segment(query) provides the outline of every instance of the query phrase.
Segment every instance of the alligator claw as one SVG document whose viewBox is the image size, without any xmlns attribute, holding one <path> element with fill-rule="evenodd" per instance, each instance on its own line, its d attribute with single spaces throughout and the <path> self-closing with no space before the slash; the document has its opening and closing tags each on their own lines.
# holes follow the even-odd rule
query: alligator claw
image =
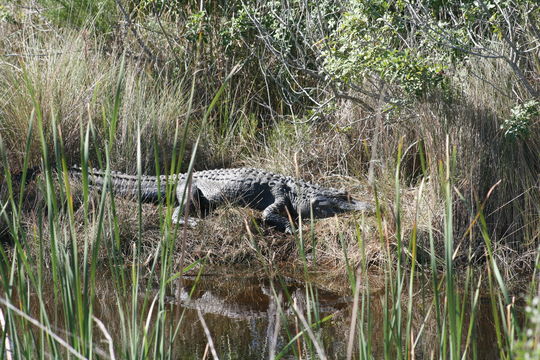
<svg viewBox="0 0 540 360">
<path fill-rule="evenodd" d="M 197 226 L 200 222 L 201 220 L 196 218 L 190 217 L 186 219 L 181 208 L 182 207 L 177 207 L 174 211 L 172 217 L 173 224 L 185 225 L 192 228 Z"/>
<path fill-rule="evenodd" d="M 193 228 L 197 226 L 200 222 L 201 220 L 196 218 L 190 217 L 188 217 L 187 220 L 183 218 L 180 219 L 173 223 L 180 225 L 185 225 L 191 228 Z"/>
</svg>

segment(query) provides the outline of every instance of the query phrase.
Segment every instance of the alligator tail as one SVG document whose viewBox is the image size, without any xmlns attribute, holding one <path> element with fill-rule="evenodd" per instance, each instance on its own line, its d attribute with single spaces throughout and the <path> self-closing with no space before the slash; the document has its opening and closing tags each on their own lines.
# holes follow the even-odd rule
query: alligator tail
<svg viewBox="0 0 540 360">
<path fill-rule="evenodd" d="M 142 176 L 130 175 L 115 171 L 110 171 L 109 175 L 110 179 L 108 185 L 112 186 L 112 190 L 115 195 L 136 199 L 140 197 L 141 202 L 149 202 L 156 203 L 165 200 L 167 183 L 174 185 L 177 180 L 178 176 L 159 176 L 161 177 L 144 175 Z M 35 166 L 27 169 L 25 174 L 21 171 L 11 175 L 12 182 L 18 187 L 24 180 L 25 186 L 42 173 L 42 166 Z M 94 190 L 102 190 L 107 178 L 107 173 L 101 170 L 90 168 L 88 170 L 88 182 L 90 187 Z M 80 166 L 74 165 L 68 170 L 70 178 L 75 180 L 81 183 L 83 176 L 83 170 Z M 5 180 L 0 178 L 0 184 Z M 4 187 L 0 185 L 0 190 Z"/>
<path fill-rule="evenodd" d="M 112 186 L 112 190 L 115 195 L 137 199 L 139 198 L 143 202 L 157 203 L 165 199 L 167 182 L 167 178 L 164 176 L 156 177 L 158 176 L 141 175 L 143 176 L 130 175 L 115 171 L 110 171 L 109 176 L 111 180 L 107 183 Z M 107 178 L 107 173 L 101 170 L 88 168 L 88 182 L 91 187 L 102 190 Z M 78 180 L 82 180 L 83 170 L 80 166 L 73 166 L 70 170 L 70 176 L 77 178 Z M 175 177 L 169 177 L 168 181 L 171 183 L 175 180 Z"/>
</svg>

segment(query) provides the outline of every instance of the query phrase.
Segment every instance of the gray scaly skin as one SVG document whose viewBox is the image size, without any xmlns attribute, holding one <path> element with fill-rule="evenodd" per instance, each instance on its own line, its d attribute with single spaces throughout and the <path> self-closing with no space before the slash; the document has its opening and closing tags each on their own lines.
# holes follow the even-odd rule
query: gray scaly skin
<svg viewBox="0 0 540 360">
<path fill-rule="evenodd" d="M 288 218 L 287 212 L 294 218 L 325 218 L 349 211 L 374 211 L 371 204 L 354 200 L 344 191 L 324 187 L 291 177 L 251 168 L 237 168 L 233 169 L 222 169 L 192 172 L 190 185 L 186 173 L 169 176 L 140 176 L 141 201 L 154 202 L 165 197 L 166 184 L 176 184 L 177 206 L 173 214 L 173 223 L 184 223 L 184 208 L 195 209 L 199 216 L 204 216 L 219 206 L 229 204 L 249 207 L 261 211 L 264 222 L 282 232 L 292 233 L 292 228 Z M 111 171 L 110 176 L 113 192 L 117 195 L 138 197 L 139 177 Z M 91 186 L 102 187 L 105 179 L 105 172 L 97 170 L 89 170 L 88 180 Z M 80 168 L 74 167 L 71 171 L 72 175 L 80 177 L 82 173 Z M 197 223 L 196 219 L 188 217 L 188 223 L 192 225 Z"/>
</svg>

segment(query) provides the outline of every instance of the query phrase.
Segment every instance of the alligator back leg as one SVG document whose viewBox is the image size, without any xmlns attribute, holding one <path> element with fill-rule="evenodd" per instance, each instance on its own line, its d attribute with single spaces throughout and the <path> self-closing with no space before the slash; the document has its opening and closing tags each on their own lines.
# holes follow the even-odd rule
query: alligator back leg
<svg viewBox="0 0 540 360">
<path fill-rule="evenodd" d="M 262 215 L 263 221 L 267 224 L 274 227 L 279 231 L 287 233 L 292 235 L 292 228 L 290 223 L 288 219 L 280 214 L 284 211 L 286 207 L 286 199 L 282 197 L 277 197 L 274 202 L 263 210 Z"/>
<path fill-rule="evenodd" d="M 177 194 L 178 202 L 183 203 L 176 207 L 172 216 L 173 223 L 182 225 L 185 224 L 191 227 L 195 226 L 199 223 L 200 219 L 190 216 L 190 215 L 194 214 L 200 217 L 206 216 L 210 210 L 209 201 L 204 196 L 201 190 L 197 188 L 195 183 L 191 184 L 191 188 L 184 194 L 184 188 L 186 185 L 186 181 L 178 184 Z M 188 214 L 187 221 L 185 216 L 186 212 Z"/>
</svg>

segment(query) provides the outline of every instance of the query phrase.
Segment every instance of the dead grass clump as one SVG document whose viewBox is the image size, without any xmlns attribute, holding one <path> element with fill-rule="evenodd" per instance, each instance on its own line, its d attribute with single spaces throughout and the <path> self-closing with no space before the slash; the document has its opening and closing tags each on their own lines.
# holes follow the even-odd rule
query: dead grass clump
<svg viewBox="0 0 540 360">
<path fill-rule="evenodd" d="M 317 264 L 329 270 L 344 273 L 346 265 L 344 258 L 347 257 L 347 260 L 352 268 L 359 268 L 364 262 L 371 267 L 381 265 L 385 262 L 384 249 L 381 247 L 380 240 L 377 235 L 377 229 L 372 217 L 363 219 L 359 217 L 350 215 L 351 216 L 342 216 L 329 219 L 323 219 L 316 221 L 314 234 L 316 241 L 315 248 L 310 239 L 310 235 L 307 231 L 305 234 L 308 254 L 316 254 Z"/>
<path fill-rule="evenodd" d="M 236 264 L 253 265 L 266 258 L 270 258 L 276 261 L 282 261 L 290 256 L 290 251 L 286 250 L 291 243 L 283 240 L 285 235 L 275 233 L 271 230 L 261 227 L 259 214 L 251 210 L 242 208 L 220 208 L 207 217 L 194 229 L 188 229 L 187 242 L 187 255 L 193 260 L 205 257 L 210 264 Z M 182 239 L 182 234 L 179 234 L 178 247 Z"/>
<path fill-rule="evenodd" d="M 521 246 L 525 237 L 530 241 L 535 238 L 539 228 L 538 216 L 524 209 L 535 209 L 540 200 L 538 191 L 533 191 L 538 185 L 539 162 L 535 160 L 540 156 L 540 141 L 535 130 L 538 125 L 531 122 L 530 136 L 512 139 L 506 136 L 501 126 L 510 115 L 510 111 L 516 104 L 516 94 L 512 94 L 507 85 L 519 82 L 515 74 L 508 64 L 501 59 L 472 58 L 469 64 L 455 69 L 452 81 L 456 93 L 449 100 L 442 96 L 434 96 L 426 102 L 418 104 L 417 109 L 418 119 L 416 127 L 424 142 L 430 176 L 433 180 L 438 178 L 438 163 L 445 159 L 446 147 L 444 139 L 448 136 L 451 146 L 455 146 L 457 158 L 454 171 L 454 182 L 463 198 L 455 197 L 454 223 L 457 236 L 461 236 L 468 227 L 472 218 L 480 210 L 479 204 L 485 201 L 484 212 L 492 240 L 504 242 L 521 251 L 527 250 Z M 486 198 L 492 187 L 496 185 L 488 200 Z M 519 94 L 518 98 L 525 95 Z"/>
<path fill-rule="evenodd" d="M 64 152 L 70 163 L 79 163 L 81 138 L 88 125 L 92 126 L 93 148 L 103 148 L 105 140 L 109 138 L 109 116 L 113 111 L 113 101 L 118 82 L 121 82 L 121 106 L 112 154 L 113 167 L 131 172 L 135 171 L 135 164 L 138 127 L 142 133 L 142 162 L 145 169 L 153 166 L 155 162 L 155 145 L 159 144 L 157 154 L 162 164 L 170 160 L 176 126 L 183 127 L 187 94 L 182 82 L 171 83 L 168 79 L 144 71 L 144 64 L 126 59 L 122 69 L 122 57 L 110 55 L 102 48 L 103 44 L 85 32 L 62 30 L 55 36 L 40 34 L 27 38 L 22 30 L 11 35 L 23 44 L 19 63 L 0 62 L 0 98 L 5 100 L 0 103 L 0 133 L 7 149 L 11 168 L 16 171 L 20 170 L 24 151 L 25 141 L 31 122 L 35 122 L 39 112 L 42 118 L 42 130 L 35 125 L 31 145 L 30 164 L 39 164 L 40 148 L 38 133 L 43 130 L 49 153 L 53 155 L 53 123 L 56 127 L 64 145 Z M 90 157 L 96 157 L 93 150 Z"/>
</svg>

